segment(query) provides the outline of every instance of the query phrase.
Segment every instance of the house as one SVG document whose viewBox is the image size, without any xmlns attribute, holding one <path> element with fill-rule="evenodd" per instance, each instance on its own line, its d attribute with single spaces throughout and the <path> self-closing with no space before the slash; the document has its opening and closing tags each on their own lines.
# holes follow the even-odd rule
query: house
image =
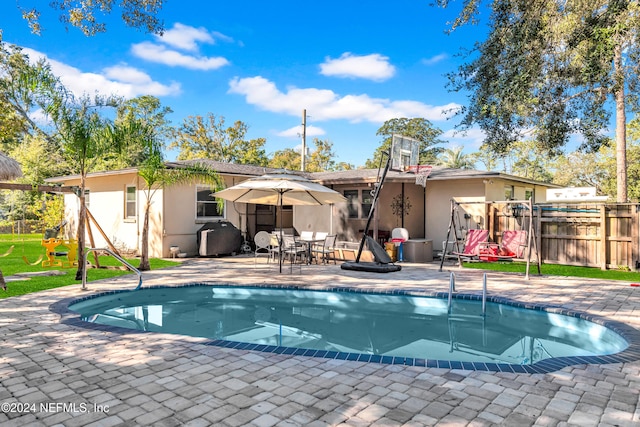
<svg viewBox="0 0 640 427">
<path fill-rule="evenodd" d="M 400 227 L 408 230 L 410 238 L 424 238 L 439 242 L 445 240 L 450 216 L 450 198 L 468 201 L 517 200 L 532 198 L 537 202 L 544 202 L 547 189 L 556 186 L 501 173 L 433 167 L 425 187 L 417 185 L 415 174 L 389 171 L 381 191 L 378 205 L 370 229 L 381 241 L 388 239 L 391 230 Z M 195 183 L 173 186 L 155 191 L 151 200 L 149 232 L 149 255 L 153 257 L 169 257 L 172 245 L 191 256 L 197 256 L 196 233 L 205 223 L 225 219 L 239 228 L 249 242 L 258 231 L 270 231 L 280 226 L 280 212 L 273 206 L 226 202 L 222 211 L 218 210 L 216 201 L 207 185 Z M 86 180 L 86 198 L 88 210 L 99 226 L 99 233 L 94 231 L 88 243 L 97 247 L 105 247 L 105 236 L 120 250 L 139 254 L 146 196 L 144 181 L 139 177 L 135 168 L 121 170 L 90 173 Z M 344 203 L 327 206 L 285 206 L 282 213 L 283 228 L 293 228 L 299 233 L 306 230 L 326 231 L 337 236 L 340 241 L 359 242 L 366 226 L 372 195 L 379 173 L 378 169 L 360 169 L 347 171 L 304 173 L 306 177 L 342 193 L 348 200 Z M 229 187 L 252 177 L 275 171 L 274 169 L 206 160 L 202 161 L 217 171 Z M 72 194 L 65 194 L 66 217 L 69 224 L 65 231 L 68 237 L 74 234 L 77 225 L 78 197 Z M 484 227 L 484 204 L 468 206 L 468 227 Z M 80 176 L 62 176 L 46 180 L 68 186 L 79 186 Z M 191 162 L 168 162 L 169 167 L 178 167 Z"/>
</svg>

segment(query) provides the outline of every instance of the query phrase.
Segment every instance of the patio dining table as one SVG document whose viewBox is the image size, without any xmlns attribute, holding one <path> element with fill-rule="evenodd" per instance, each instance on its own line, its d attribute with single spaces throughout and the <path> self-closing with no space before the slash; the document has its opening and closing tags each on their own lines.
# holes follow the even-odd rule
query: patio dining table
<svg viewBox="0 0 640 427">
<path fill-rule="evenodd" d="M 311 264 L 311 262 L 312 248 L 314 244 L 324 243 L 325 239 L 325 238 L 320 239 L 316 238 L 305 238 L 301 237 L 296 241 L 303 243 L 305 246 L 307 262 L 307 264 Z"/>
</svg>

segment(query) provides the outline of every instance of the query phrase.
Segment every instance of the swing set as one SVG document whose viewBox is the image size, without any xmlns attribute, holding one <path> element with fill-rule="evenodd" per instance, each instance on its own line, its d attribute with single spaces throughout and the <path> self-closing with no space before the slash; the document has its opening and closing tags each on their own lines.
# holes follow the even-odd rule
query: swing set
<svg viewBox="0 0 640 427">
<path fill-rule="evenodd" d="M 457 257 L 458 264 L 461 268 L 463 260 L 479 262 L 513 261 L 526 261 L 526 269 L 525 278 L 529 279 L 530 266 L 534 253 L 539 275 L 541 272 L 541 264 L 533 222 L 533 205 L 531 200 L 479 201 L 459 201 L 451 199 L 450 219 L 442 253 L 439 271 L 442 271 L 445 258 L 450 257 Z M 462 224 L 460 218 L 461 205 L 470 210 L 473 205 L 481 207 L 483 215 L 475 221 L 479 228 L 482 223 L 490 225 L 488 229 L 470 228 L 471 215 L 465 212 L 466 229 Z M 502 205 L 501 217 L 504 222 L 502 227 L 498 227 L 495 221 L 498 216 L 495 207 Z M 447 249 L 451 243 L 452 251 L 447 255 Z M 502 230 L 496 233 L 496 229 Z"/>
<path fill-rule="evenodd" d="M 32 262 L 27 257 L 24 253 L 24 249 L 25 241 L 24 242 L 25 217 L 23 212 L 22 222 L 18 221 L 18 235 L 22 235 L 22 243 L 23 251 L 22 260 L 27 264 L 31 266 L 36 266 L 40 264 L 43 267 L 61 267 L 66 268 L 77 267 L 77 241 L 74 239 L 62 239 L 58 238 L 60 231 L 67 223 L 64 219 L 56 226 L 44 230 L 44 220 L 42 220 L 43 236 L 41 243 L 45 248 L 45 253 L 40 255 L 38 259 Z M 46 192 L 42 208 L 43 213 L 47 208 Z M 16 245 L 12 245 L 6 253 L 0 256 L 8 256 Z M 67 257 L 66 262 L 55 258 L 57 257 Z M 12 228 L 12 233 L 15 237 L 15 224 Z M 62 247 L 67 250 L 63 252 L 58 249 Z M 42 260 L 46 257 L 46 260 Z"/>
<path fill-rule="evenodd" d="M 24 254 L 24 237 L 23 240 L 23 253 L 22 258 L 25 263 L 31 266 L 71 268 L 78 266 L 78 243 L 76 239 L 62 239 L 57 237 L 61 230 L 66 225 L 66 221 L 62 220 L 60 224 L 50 229 L 43 230 L 43 238 L 41 244 L 45 249 L 44 254 L 41 254 L 38 259 L 32 262 Z M 0 189 L 24 191 L 35 191 L 47 193 L 72 193 L 77 194 L 74 188 L 46 185 L 33 186 L 24 184 L 4 183 L 0 183 Z M 86 231 L 92 247 L 95 247 L 93 232 L 91 225 L 93 223 L 107 243 L 107 246 L 119 256 L 119 252 L 115 247 L 99 225 L 89 210 L 85 208 L 86 216 Z M 98 257 L 98 253 L 94 251 L 95 268 L 100 268 Z M 1 257 L 7 256 L 11 254 L 15 246 L 13 244 Z M 20 227 L 17 233 L 20 234 Z"/>
</svg>

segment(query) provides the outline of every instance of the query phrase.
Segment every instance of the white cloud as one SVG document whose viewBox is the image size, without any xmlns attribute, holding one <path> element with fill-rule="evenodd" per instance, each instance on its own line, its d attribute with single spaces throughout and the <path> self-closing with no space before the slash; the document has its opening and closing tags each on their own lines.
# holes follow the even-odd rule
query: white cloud
<svg viewBox="0 0 640 427">
<path fill-rule="evenodd" d="M 198 43 L 214 44 L 215 42 L 214 38 L 211 33 L 209 33 L 207 29 L 201 27 L 197 28 L 179 23 L 175 23 L 171 29 L 165 31 L 162 36 L 157 35 L 155 36 L 157 40 L 179 49 L 190 51 L 198 51 Z"/>
<path fill-rule="evenodd" d="M 288 137 L 301 137 L 302 133 L 302 126 L 300 125 L 277 133 L 277 136 Z M 306 126 L 306 137 L 312 137 L 321 136 L 326 134 L 325 130 L 319 127 L 311 125 Z"/>
<path fill-rule="evenodd" d="M 140 58 L 152 62 L 159 63 L 173 67 L 181 67 L 198 70 L 214 70 L 230 64 L 228 60 L 222 57 L 206 57 L 198 54 L 200 44 L 215 44 L 216 40 L 221 40 L 225 42 L 233 42 L 232 38 L 218 32 L 211 32 L 202 27 L 197 28 L 179 23 L 175 23 L 173 27 L 165 32 L 162 36 L 154 35 L 158 43 L 144 42 L 132 45 L 132 54 Z"/>
<path fill-rule="evenodd" d="M 437 63 L 441 62 L 445 60 L 449 57 L 447 54 L 443 53 L 443 54 L 436 55 L 430 58 L 423 59 L 422 62 L 425 65 L 433 65 Z"/>
<path fill-rule="evenodd" d="M 228 60 L 222 57 L 205 57 L 186 55 L 175 50 L 168 49 L 164 46 L 148 42 L 143 42 L 132 45 L 132 53 L 136 56 L 151 62 L 159 63 L 171 66 L 177 66 L 199 70 L 210 70 L 220 68 L 229 64 Z"/>
<path fill-rule="evenodd" d="M 443 132 L 442 138 L 454 144 L 461 145 L 468 149 L 478 150 L 482 144 L 486 136 L 484 132 L 480 129 L 475 127 L 464 131 L 455 130 L 454 129 Z"/>
<path fill-rule="evenodd" d="M 330 90 L 317 89 L 313 88 L 303 89 L 293 87 L 282 93 L 274 83 L 260 76 L 248 78 L 235 78 L 230 81 L 229 93 L 233 93 L 243 95 L 248 103 L 266 111 L 288 114 L 298 116 L 302 105 L 312 113 L 315 121 L 335 119 L 343 119 L 354 123 L 363 122 L 382 123 L 390 119 L 400 117 L 420 117 L 432 121 L 441 121 L 452 115 L 451 111 L 456 110 L 462 106 L 452 103 L 441 106 L 432 106 L 417 101 L 405 100 L 394 101 L 381 98 L 373 98 L 367 95 L 349 95 L 341 96 Z"/>
<path fill-rule="evenodd" d="M 347 78 L 361 78 L 376 81 L 382 81 L 391 78 L 395 73 L 395 67 L 389 63 L 389 58 L 378 54 L 373 54 L 362 56 L 357 56 L 347 52 L 341 55 L 338 59 L 325 58 L 325 62 L 320 65 L 320 71 L 322 75 Z"/>
<path fill-rule="evenodd" d="M 124 65 L 120 65 L 106 68 L 100 73 L 83 72 L 77 68 L 49 58 L 45 54 L 25 47 L 22 51 L 29 56 L 30 60 L 34 62 L 43 57 L 49 63 L 54 74 L 59 77 L 64 86 L 76 95 L 99 93 L 105 95 L 117 95 L 128 98 L 146 94 L 155 96 L 176 95 L 181 92 L 180 84 L 174 82 L 169 85 L 165 85 L 155 81 L 147 74 L 137 69 Z"/>
<path fill-rule="evenodd" d="M 230 43 L 234 42 L 234 39 L 231 37 L 219 32 L 215 31 L 211 31 L 210 34 L 212 34 L 212 35 L 215 40 L 219 40 Z"/>
</svg>

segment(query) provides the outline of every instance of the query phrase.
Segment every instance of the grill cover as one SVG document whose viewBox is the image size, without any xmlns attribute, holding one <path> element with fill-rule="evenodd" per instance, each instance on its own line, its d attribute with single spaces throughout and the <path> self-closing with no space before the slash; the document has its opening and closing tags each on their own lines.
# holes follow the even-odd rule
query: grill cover
<svg viewBox="0 0 640 427">
<path fill-rule="evenodd" d="M 231 223 L 227 221 L 218 221 L 204 224 L 197 232 L 197 244 L 200 256 L 216 256 L 241 252 L 240 249 L 242 242 L 242 238 L 240 230 Z"/>
</svg>

